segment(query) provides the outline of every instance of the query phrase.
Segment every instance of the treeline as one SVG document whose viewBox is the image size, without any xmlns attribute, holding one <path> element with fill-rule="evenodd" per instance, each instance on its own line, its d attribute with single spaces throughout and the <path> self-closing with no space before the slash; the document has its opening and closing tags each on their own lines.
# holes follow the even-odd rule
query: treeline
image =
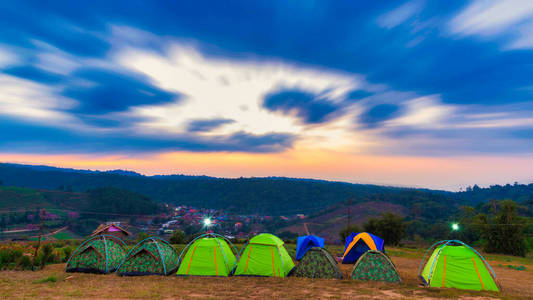
<svg viewBox="0 0 533 300">
<path fill-rule="evenodd" d="M 0 178 L 5 184 L 45 189 L 56 189 L 61 188 L 70 191 L 84 192 L 95 188 L 111 186 L 143 194 L 157 201 L 226 210 L 235 213 L 255 213 L 271 215 L 278 215 L 302 213 L 309 214 L 350 198 L 356 203 L 381 198 L 391 202 L 403 203 L 406 201 L 415 203 L 429 200 L 446 206 L 453 198 L 447 198 L 451 193 L 414 189 L 313 180 L 282 178 L 245 178 L 229 179 L 200 176 L 131 176 L 116 172 L 107 173 L 99 172 L 76 171 L 45 168 L 34 169 L 29 167 L 4 164 L 0 164 Z M 439 213 L 440 206 L 432 205 L 432 212 Z M 428 215 L 433 214 L 427 210 Z"/>
<path fill-rule="evenodd" d="M 340 237 L 343 242 L 351 232 L 359 232 L 363 231 L 373 233 L 383 238 L 387 245 L 397 245 L 403 240 L 423 242 L 451 239 L 457 239 L 474 246 L 482 247 L 485 252 L 507 254 L 518 256 L 525 256 L 527 252 L 533 251 L 533 218 L 529 217 L 532 206 L 525 207 L 528 213 L 524 215 L 524 208 L 512 200 L 494 201 L 489 203 L 481 204 L 474 207 L 470 206 L 464 206 L 457 210 L 449 218 L 431 221 L 418 219 L 413 220 L 390 212 L 385 213 L 379 218 L 371 218 L 360 227 L 353 225 L 348 226 L 339 232 Z"/>
</svg>

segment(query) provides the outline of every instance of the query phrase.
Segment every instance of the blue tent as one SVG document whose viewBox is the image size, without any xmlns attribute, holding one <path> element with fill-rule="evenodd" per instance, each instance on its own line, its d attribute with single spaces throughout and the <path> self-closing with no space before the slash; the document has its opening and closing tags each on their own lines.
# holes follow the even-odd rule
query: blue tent
<svg viewBox="0 0 533 300">
<path fill-rule="evenodd" d="M 308 236 L 302 236 L 298 237 L 297 242 L 296 256 L 295 260 L 300 260 L 309 249 L 313 247 L 317 247 L 324 248 L 324 239 L 316 236 L 310 235 L 306 235 Z"/>
<path fill-rule="evenodd" d="M 369 233 L 363 232 L 361 233 L 351 233 L 346 239 L 345 246 L 345 250 L 343 255 L 342 264 L 350 264 L 354 263 L 358 260 L 361 255 L 370 250 L 374 250 L 378 251 L 385 252 L 383 239 Z"/>
</svg>

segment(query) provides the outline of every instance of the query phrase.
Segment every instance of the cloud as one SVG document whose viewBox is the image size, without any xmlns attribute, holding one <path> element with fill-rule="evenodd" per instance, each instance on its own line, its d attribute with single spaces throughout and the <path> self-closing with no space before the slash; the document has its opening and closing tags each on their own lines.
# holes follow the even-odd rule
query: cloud
<svg viewBox="0 0 533 300">
<path fill-rule="evenodd" d="M 370 128 L 374 127 L 387 120 L 392 119 L 399 115 L 400 111 L 400 106 L 393 104 L 379 104 L 370 108 L 361 115 L 360 120 L 364 125 Z"/>
<path fill-rule="evenodd" d="M 27 66 L 18 66 L 6 69 L 3 72 L 10 75 L 30 80 L 46 84 L 59 83 L 62 79 L 62 77 L 56 74 L 45 71 L 35 67 L 26 65 Z"/>
<path fill-rule="evenodd" d="M 205 132 L 210 131 L 226 124 L 230 124 L 236 121 L 229 119 L 220 118 L 218 119 L 197 120 L 193 120 L 189 123 L 188 127 L 188 131 L 191 132 Z"/>
<path fill-rule="evenodd" d="M 80 79 L 84 82 L 89 82 L 90 84 L 77 85 L 74 83 L 67 86 L 62 93 L 65 97 L 73 98 L 77 100 L 81 103 L 76 109 L 80 112 L 91 114 L 118 111 L 123 111 L 132 106 L 163 103 L 179 100 L 179 94 L 166 92 L 153 86 L 138 76 L 132 75 L 127 75 L 103 69 L 87 68 L 83 68 L 75 71 L 71 76 Z"/>
<path fill-rule="evenodd" d="M 72 121 L 72 117 L 64 110 L 73 108 L 77 105 L 76 101 L 59 96 L 53 88 L 41 84 L 0 73 L 0 115 L 5 115 L 19 118 L 31 122 L 47 122 L 55 124 Z"/>
<path fill-rule="evenodd" d="M 11 129 L 0 131 L 0 151 L 24 153 L 78 153 L 135 154 L 147 152 L 180 151 L 211 152 L 216 151 L 253 152 L 279 152 L 291 147 L 294 139 L 292 135 L 282 134 L 276 134 L 254 135 L 241 132 L 226 136 L 203 137 L 195 135 L 141 135 L 133 134 L 127 130 L 118 130 L 106 132 L 82 132 L 40 124 L 31 124 L 19 119 L 5 118 L 0 117 L 0 127 Z"/>
<path fill-rule="evenodd" d="M 275 92 L 266 95 L 263 104 L 264 107 L 272 111 L 280 111 L 286 114 L 293 114 L 308 124 L 321 123 L 326 121 L 335 113 L 340 111 L 342 107 L 341 107 L 330 100 L 308 92 L 297 90 L 284 90 Z"/>
<path fill-rule="evenodd" d="M 18 60 L 16 56 L 9 51 L 0 47 L 0 68 L 5 68 L 3 67 L 9 66 L 18 62 Z"/>
<path fill-rule="evenodd" d="M 449 120 L 456 109 L 452 106 L 442 104 L 438 95 L 432 95 L 417 98 L 410 100 L 405 103 L 405 112 L 401 117 L 390 120 L 387 125 L 392 126 L 416 126 L 433 127 L 441 125 L 445 121 Z"/>
<path fill-rule="evenodd" d="M 379 17 L 377 20 L 378 25 L 385 28 L 390 29 L 395 27 L 403 23 L 409 19 L 417 14 L 422 8 L 422 2 L 417 0 L 413 1 L 410 1 Z"/>
<path fill-rule="evenodd" d="M 533 2 L 526 0 L 483 0 L 479 1 L 474 1 L 458 14 L 450 21 L 450 29 L 452 33 L 465 36 L 472 35 L 477 35 L 485 38 L 489 37 L 505 35 L 509 36 L 512 42 L 508 43 L 509 48 L 529 48 L 533 47 L 533 34 L 531 30 L 531 17 L 533 17 Z"/>
</svg>

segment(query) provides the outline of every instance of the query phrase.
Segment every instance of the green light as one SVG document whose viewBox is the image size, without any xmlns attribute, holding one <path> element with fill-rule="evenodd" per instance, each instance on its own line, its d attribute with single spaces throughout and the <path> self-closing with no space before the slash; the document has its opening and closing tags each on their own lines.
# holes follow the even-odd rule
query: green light
<svg viewBox="0 0 533 300">
<path fill-rule="evenodd" d="M 458 223 L 452 223 L 452 224 L 451 226 L 453 231 L 456 231 L 460 229 L 458 228 L 460 228 Z"/>
</svg>

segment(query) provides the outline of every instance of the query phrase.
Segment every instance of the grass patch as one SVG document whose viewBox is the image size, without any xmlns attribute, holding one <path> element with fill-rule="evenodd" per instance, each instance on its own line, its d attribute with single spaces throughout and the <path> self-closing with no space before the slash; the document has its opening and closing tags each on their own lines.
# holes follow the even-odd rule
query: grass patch
<svg viewBox="0 0 533 300">
<path fill-rule="evenodd" d="M 51 275 L 47 277 L 39 280 L 34 281 L 31 283 L 37 284 L 51 282 L 57 282 L 58 280 L 58 279 L 55 275 Z"/>
</svg>

